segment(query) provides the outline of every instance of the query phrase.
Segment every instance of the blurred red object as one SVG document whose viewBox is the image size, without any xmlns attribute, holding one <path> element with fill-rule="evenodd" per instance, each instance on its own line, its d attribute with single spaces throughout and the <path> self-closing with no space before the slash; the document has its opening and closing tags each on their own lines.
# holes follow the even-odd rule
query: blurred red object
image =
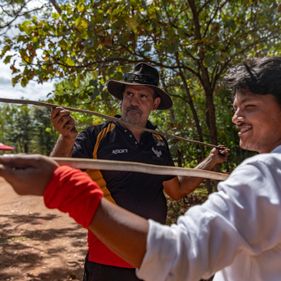
<svg viewBox="0 0 281 281">
<path fill-rule="evenodd" d="M 15 147 L 6 145 L 2 143 L 0 143 L 0 150 L 10 151 L 15 149 Z"/>
</svg>

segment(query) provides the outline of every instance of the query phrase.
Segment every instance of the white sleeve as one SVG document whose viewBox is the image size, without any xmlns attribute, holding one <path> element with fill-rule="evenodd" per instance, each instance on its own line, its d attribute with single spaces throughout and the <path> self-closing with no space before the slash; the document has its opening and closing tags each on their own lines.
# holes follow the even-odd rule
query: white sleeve
<svg viewBox="0 0 281 281">
<path fill-rule="evenodd" d="M 219 192 L 212 194 L 203 205 L 193 207 L 183 216 L 179 218 L 177 224 L 170 227 L 161 225 L 149 220 L 149 231 L 147 241 L 147 251 L 141 266 L 137 273 L 139 278 L 149 281 L 165 281 L 169 280 L 194 281 L 203 278 L 207 278 L 217 271 L 231 264 L 236 255 L 241 251 L 245 251 L 250 254 L 258 254 L 271 248 L 281 241 L 281 179 L 281 157 L 254 157 L 251 161 L 246 161 L 236 169 L 227 180 L 219 184 Z"/>
</svg>

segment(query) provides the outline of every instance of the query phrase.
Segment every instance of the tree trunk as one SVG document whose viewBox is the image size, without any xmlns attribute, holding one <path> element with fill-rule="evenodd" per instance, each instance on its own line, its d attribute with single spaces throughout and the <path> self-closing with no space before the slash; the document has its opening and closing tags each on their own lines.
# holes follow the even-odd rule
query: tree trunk
<svg viewBox="0 0 281 281">
<path fill-rule="evenodd" d="M 215 105 L 214 107 L 213 92 L 211 91 L 207 91 L 209 92 L 205 92 L 206 96 L 206 122 L 209 130 L 210 136 L 210 140 L 212 144 L 217 144 L 217 133 L 216 120 Z"/>
<path fill-rule="evenodd" d="M 187 101 L 190 107 L 197 132 L 199 141 L 203 142 L 203 135 L 202 130 L 198 116 L 197 112 L 194 105 L 190 92 L 190 90 L 186 82 L 186 80 L 183 73 L 180 68 L 180 75 L 183 83 L 187 98 Z"/>
<path fill-rule="evenodd" d="M 202 65 L 201 66 L 201 71 L 202 75 L 201 78 L 201 82 L 205 92 L 206 100 L 206 108 L 205 115 L 206 123 L 208 127 L 209 130 L 210 140 L 212 144 L 217 144 L 217 134 L 216 121 L 216 117 L 214 101 L 213 97 L 214 93 L 214 87 L 211 86 L 211 82 L 210 81 L 208 72 L 206 68 Z"/>
</svg>

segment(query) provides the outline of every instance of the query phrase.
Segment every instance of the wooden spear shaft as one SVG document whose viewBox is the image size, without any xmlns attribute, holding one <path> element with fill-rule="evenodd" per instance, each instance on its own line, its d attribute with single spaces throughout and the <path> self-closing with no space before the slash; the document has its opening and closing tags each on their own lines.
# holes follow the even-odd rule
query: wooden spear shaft
<svg viewBox="0 0 281 281">
<path fill-rule="evenodd" d="M 119 123 L 122 125 L 128 125 L 132 126 L 132 125 L 119 119 L 120 118 L 113 117 L 106 115 L 93 111 L 64 106 L 62 106 L 50 103 L 31 100 L 18 99 L 0 98 L 0 102 L 6 103 L 21 104 L 25 104 L 38 106 L 51 108 L 58 107 L 62 107 L 70 111 L 75 112 L 98 116 L 107 120 L 114 121 Z M 156 133 L 168 138 L 171 138 L 188 142 L 192 143 L 206 146 L 214 148 L 218 148 L 219 146 L 195 140 L 194 140 L 179 136 L 175 136 L 161 131 L 156 131 L 151 129 L 139 127 L 134 127 L 151 133 Z"/>
<path fill-rule="evenodd" d="M 51 157 L 54 160 L 60 165 L 67 165 L 79 169 L 94 169 L 103 170 L 118 171 L 135 172 L 152 174 L 159 175 L 165 175 L 184 176 L 205 178 L 215 180 L 224 180 L 230 175 L 223 173 L 199 169 L 185 168 L 170 166 L 163 166 L 136 162 L 126 161 L 118 161 L 97 159 L 75 158 Z"/>
</svg>

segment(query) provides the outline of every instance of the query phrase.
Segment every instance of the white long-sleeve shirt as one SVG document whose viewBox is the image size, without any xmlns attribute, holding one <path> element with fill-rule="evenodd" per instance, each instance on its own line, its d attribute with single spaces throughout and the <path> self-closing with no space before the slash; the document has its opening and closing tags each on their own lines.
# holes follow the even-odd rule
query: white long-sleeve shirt
<svg viewBox="0 0 281 281">
<path fill-rule="evenodd" d="M 212 194 L 203 205 L 192 207 L 182 216 L 178 220 L 177 224 L 170 227 L 161 225 L 151 220 L 149 222 L 149 231 L 147 241 L 147 250 L 142 264 L 137 273 L 139 277 L 147 281 L 195 281 L 201 278 L 207 278 L 216 273 L 213 281 L 281 281 L 281 145 L 271 153 L 258 155 L 246 160 L 234 170 L 228 179 L 218 185 L 218 192 Z"/>
</svg>

